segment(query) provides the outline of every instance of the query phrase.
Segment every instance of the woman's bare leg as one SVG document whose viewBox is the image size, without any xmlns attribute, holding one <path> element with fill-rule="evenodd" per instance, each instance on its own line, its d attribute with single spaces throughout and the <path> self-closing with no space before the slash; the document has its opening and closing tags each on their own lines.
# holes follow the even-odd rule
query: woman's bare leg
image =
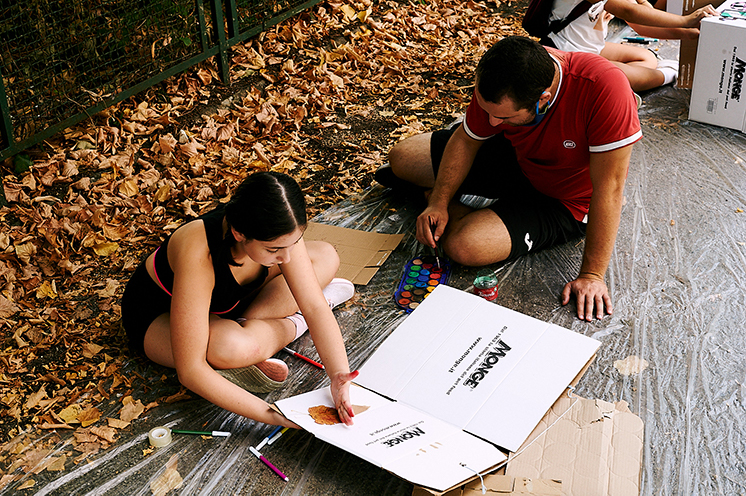
<svg viewBox="0 0 746 496">
<path fill-rule="evenodd" d="M 278 268 L 273 267 L 259 293 L 244 314 L 245 321 L 239 322 L 214 316 L 210 316 L 210 335 L 206 360 L 216 369 L 238 368 L 255 364 L 267 359 L 295 339 L 296 332 L 295 325 L 286 317 L 298 311 L 297 305 Z M 157 318 L 150 326 L 145 336 L 144 343 L 146 355 L 155 362 L 168 367 L 175 367 L 171 346 L 169 314 L 164 314 Z M 319 282 L 322 288 L 332 280 L 339 266 L 339 259 L 333 247 L 327 243 L 310 241 L 305 243 Z"/>
<path fill-rule="evenodd" d="M 634 92 L 644 91 L 661 86 L 664 82 L 664 74 L 656 69 L 658 64 L 656 56 L 648 50 L 637 47 L 632 47 L 615 43 L 606 43 L 604 48 L 600 54 L 616 65 L 624 72 L 628 79 Z"/>
</svg>

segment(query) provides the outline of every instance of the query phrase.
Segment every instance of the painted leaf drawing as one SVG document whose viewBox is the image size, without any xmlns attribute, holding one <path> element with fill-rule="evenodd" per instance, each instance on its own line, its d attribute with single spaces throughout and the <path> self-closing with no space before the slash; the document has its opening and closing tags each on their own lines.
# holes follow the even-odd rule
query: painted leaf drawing
<svg viewBox="0 0 746 496">
<path fill-rule="evenodd" d="M 323 405 L 318 405 L 320 406 L 309 407 L 308 412 L 317 424 L 324 425 L 332 425 L 342 423 L 338 416 L 336 409 Z M 370 407 L 368 406 L 353 405 L 352 408 L 355 415 L 365 412 Z"/>
</svg>

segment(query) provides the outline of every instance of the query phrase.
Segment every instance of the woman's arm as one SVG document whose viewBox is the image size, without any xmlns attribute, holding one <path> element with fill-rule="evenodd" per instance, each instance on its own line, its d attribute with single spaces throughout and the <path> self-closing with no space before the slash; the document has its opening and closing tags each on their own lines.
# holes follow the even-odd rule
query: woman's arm
<svg viewBox="0 0 746 496">
<path fill-rule="evenodd" d="M 174 274 L 173 293 L 170 316 L 171 345 L 175 367 L 181 384 L 212 403 L 227 410 L 264 423 L 296 427 L 294 424 L 272 410 L 267 403 L 221 376 L 207 362 L 207 352 L 210 333 L 209 307 L 215 280 L 203 224 L 199 222 L 192 222 L 176 231 L 169 242 L 168 255 Z"/>
<path fill-rule="evenodd" d="M 715 9 L 710 5 L 705 6 L 686 16 L 682 16 L 663 11 L 656 9 L 646 1 L 626 0 L 608 0 L 605 6 L 605 10 L 612 14 L 629 23 L 662 28 L 698 28 L 702 18 L 711 15 L 717 15 Z"/>
<path fill-rule="evenodd" d="M 357 372 L 350 373 L 345 347 L 338 324 L 323 294 L 303 239 L 301 239 L 293 251 L 290 262 L 280 265 L 281 270 L 294 297 L 309 327 L 309 331 L 327 373 L 332 382 L 331 389 L 340 420 L 351 426 L 353 414 L 349 397 L 349 384 L 357 376 Z"/>
</svg>

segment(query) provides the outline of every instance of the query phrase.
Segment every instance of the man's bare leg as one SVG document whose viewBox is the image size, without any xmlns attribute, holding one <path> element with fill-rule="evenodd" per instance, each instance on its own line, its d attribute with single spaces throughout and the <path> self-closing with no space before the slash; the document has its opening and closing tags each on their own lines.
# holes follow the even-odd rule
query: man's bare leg
<svg viewBox="0 0 746 496">
<path fill-rule="evenodd" d="M 474 210 L 454 200 L 449 208 L 450 221 L 442 239 L 442 245 L 445 251 L 451 259 L 463 265 L 470 266 L 484 266 L 505 260 L 511 252 L 512 244 L 508 230 L 498 215 L 489 208 Z"/>
</svg>

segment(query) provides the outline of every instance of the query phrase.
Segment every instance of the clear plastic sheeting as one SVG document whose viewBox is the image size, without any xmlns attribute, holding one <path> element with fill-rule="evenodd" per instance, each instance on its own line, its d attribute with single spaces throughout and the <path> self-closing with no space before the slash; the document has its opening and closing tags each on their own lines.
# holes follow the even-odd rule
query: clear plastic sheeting
<svg viewBox="0 0 746 496">
<path fill-rule="evenodd" d="M 746 139 L 740 132 L 685 121 L 689 92 L 666 87 L 643 95 L 644 104 L 640 111 L 644 137 L 633 149 L 619 234 L 607 276 L 615 312 L 601 321 L 582 322 L 575 317 L 574 305 L 560 305 L 561 288 L 578 273 L 583 250 L 582 240 L 530 255 L 507 265 L 498 265 L 499 293 L 496 303 L 599 339 L 603 343 L 597 357 L 576 390 L 581 396 L 612 401 L 625 400 L 645 424 L 641 495 L 734 495 L 746 493 L 746 265 Z M 230 495 L 409 495 L 413 486 L 302 431 L 289 431 L 276 443 L 261 452 L 290 478 L 285 483 L 250 454 L 248 447 L 257 445 L 273 428 L 227 412 L 198 399 L 157 407 L 120 434 L 118 442 L 69 471 L 35 475 L 36 485 L 27 492 L 40 495 L 149 494 L 181 484 L 169 494 Z M 406 260 L 428 251 L 413 239 L 413 224 L 422 204 L 377 186 L 323 213 L 316 221 L 365 230 L 409 233 L 368 286 L 358 286 L 354 301 L 336 310 L 353 368 L 360 366 L 406 315 L 396 307 L 392 297 Z M 323 371 L 281 353 L 291 369 L 288 387 L 265 396 L 269 402 L 328 384 Z M 232 431 L 230 438 L 204 439 L 198 436 L 175 435 L 171 445 L 146 454 L 148 430 L 158 425 L 188 429 Z M 477 269 L 455 267 L 450 285 L 469 290 Z M 313 358 L 319 358 L 307 334 L 291 347 Z M 1 492 L 10 495 L 21 481 Z"/>
</svg>

